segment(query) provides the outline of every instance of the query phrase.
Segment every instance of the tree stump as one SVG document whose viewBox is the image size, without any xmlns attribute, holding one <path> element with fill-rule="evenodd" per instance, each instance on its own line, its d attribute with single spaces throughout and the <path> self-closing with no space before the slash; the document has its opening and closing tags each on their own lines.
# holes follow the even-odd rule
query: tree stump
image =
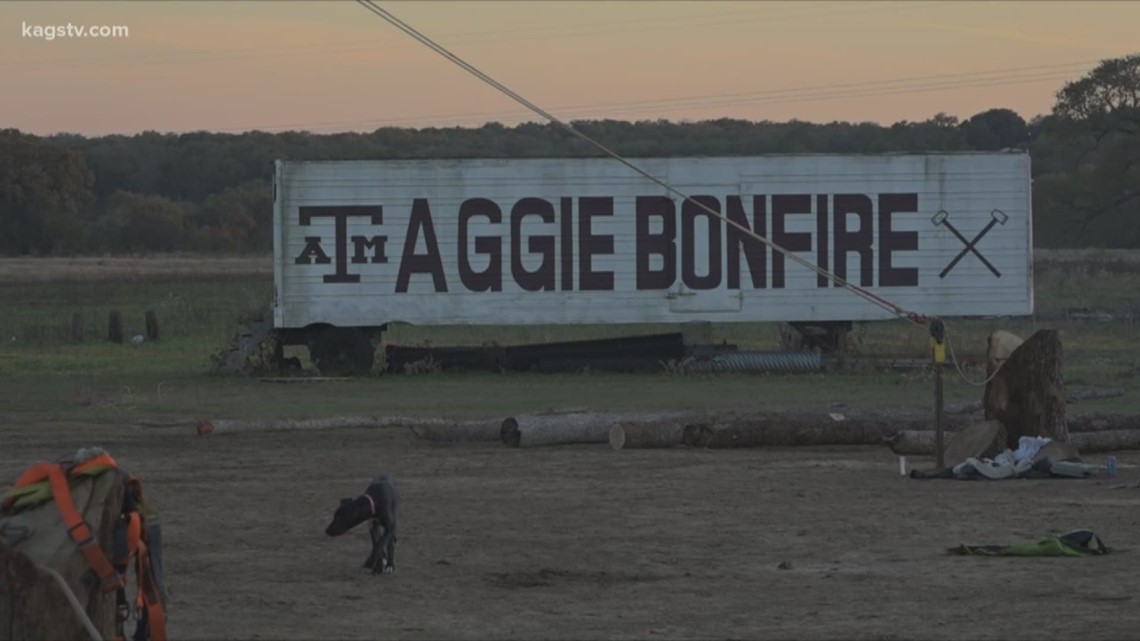
<svg viewBox="0 0 1140 641">
<path fill-rule="evenodd" d="M 124 334 L 121 312 L 114 310 L 109 313 L 108 328 L 108 341 L 116 343 L 123 344 Z"/>
<path fill-rule="evenodd" d="M 155 341 L 159 340 L 159 326 L 157 316 L 154 311 L 147 311 L 145 314 L 145 336 L 148 341 Z"/>
<path fill-rule="evenodd" d="M 71 325 L 71 338 L 73 342 L 78 343 L 82 342 L 84 338 L 85 325 L 83 315 L 77 312 L 72 314 Z"/>
<path fill-rule="evenodd" d="M 1057 330 L 1040 330 L 1013 351 L 987 387 L 985 398 L 986 416 L 996 419 L 1005 426 L 1007 433 L 1007 447 L 1016 449 L 1021 436 L 1041 436 L 1065 443 L 1070 442 L 1066 421 L 1066 398 L 1062 368 L 1062 347 Z"/>
<path fill-rule="evenodd" d="M 990 378 L 1004 363 L 1014 351 L 1024 343 L 1023 339 L 1013 333 L 1003 330 L 996 330 L 989 335 L 987 343 L 986 372 L 987 382 L 985 388 L 983 406 L 985 410 L 985 419 L 990 420 L 994 418 L 989 408 L 991 403 L 990 399 L 994 399 L 994 402 L 1005 397 L 1008 393 L 1004 385 L 1004 380 L 996 381 Z"/>
<path fill-rule="evenodd" d="M 50 502 L 27 511 L 0 517 L 0 639 L 10 640 L 69 639 L 91 639 L 90 635 L 55 579 L 39 567 L 49 568 L 60 574 L 85 610 L 87 616 L 104 639 L 114 639 L 116 602 L 114 592 L 102 592 L 97 583 L 89 582 L 90 567 L 78 547 L 70 538 L 55 503 Z M 121 510 L 125 489 L 121 477 L 112 471 L 76 482 L 71 489 L 76 508 L 97 533 L 99 545 L 110 559 L 114 552 L 114 532 Z"/>
</svg>

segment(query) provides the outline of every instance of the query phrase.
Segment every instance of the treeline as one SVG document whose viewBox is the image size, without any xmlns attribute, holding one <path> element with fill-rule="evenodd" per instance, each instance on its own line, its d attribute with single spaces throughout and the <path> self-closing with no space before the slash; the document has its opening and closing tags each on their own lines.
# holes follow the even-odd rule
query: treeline
<svg viewBox="0 0 1140 641">
<path fill-rule="evenodd" d="M 236 135 L 206 133 L 87 137 L 75 135 L 31 136 L 12 129 L 0 130 L 0 253 L 8 255 L 58 255 L 184 251 L 231 253 L 265 253 L 272 249 L 272 162 L 276 159 L 375 159 L 588 156 L 602 155 L 596 149 L 554 125 L 530 123 L 509 128 L 493 122 L 478 128 L 379 129 L 367 134 L 251 133 Z M 1063 86 L 1050 113 L 1029 119 L 1004 108 L 987 110 L 963 121 L 941 113 L 923 122 L 899 122 L 889 126 L 867 123 L 756 122 L 726 119 L 699 122 L 639 121 L 577 121 L 574 126 L 626 156 L 741 155 L 772 153 L 856 153 L 1028 149 L 1032 157 L 1035 244 L 1040 247 L 1140 247 L 1140 54 L 1102 61 L 1092 72 Z"/>
</svg>

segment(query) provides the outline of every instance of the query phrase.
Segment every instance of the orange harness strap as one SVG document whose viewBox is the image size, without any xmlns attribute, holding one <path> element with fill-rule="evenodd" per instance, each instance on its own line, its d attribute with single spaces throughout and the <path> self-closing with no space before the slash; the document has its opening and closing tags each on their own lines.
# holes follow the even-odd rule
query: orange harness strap
<svg viewBox="0 0 1140 641">
<path fill-rule="evenodd" d="M 166 641 L 165 615 L 158 590 L 153 580 L 153 576 L 149 560 L 149 552 L 145 542 L 140 541 L 138 555 L 136 559 L 137 581 L 138 590 L 136 600 L 136 607 L 139 611 L 145 608 L 151 641 Z"/>
<path fill-rule="evenodd" d="M 122 580 L 94 538 L 92 530 L 75 507 L 72 497 L 68 478 L 61 463 L 38 463 L 28 470 L 17 480 L 16 487 L 42 481 L 46 478 L 49 482 L 54 498 L 70 537 L 76 544 L 98 577 L 105 592 L 126 588 Z M 71 469 L 72 475 L 98 465 L 109 465 L 117 467 L 114 460 L 108 455 L 101 455 Z"/>
<path fill-rule="evenodd" d="M 18 479 L 14 486 L 19 487 L 47 480 L 69 535 L 76 543 L 88 562 L 99 578 L 104 591 L 126 591 L 125 572 L 132 559 L 135 561 L 138 585 L 136 608 L 145 608 L 151 641 L 167 641 L 164 610 L 151 566 L 141 515 L 135 510 L 126 515 L 127 549 L 126 558 L 116 558 L 113 565 L 94 539 L 93 532 L 75 506 L 71 493 L 68 476 L 78 474 L 96 466 L 107 466 L 117 469 L 118 465 L 110 455 L 103 454 L 73 467 L 66 472 L 62 463 L 39 463 L 26 470 Z M 130 486 L 141 500 L 141 483 L 132 476 L 129 480 Z M 116 566 L 122 569 L 123 574 L 116 570 Z M 123 641 L 123 636 L 117 636 L 118 641 Z"/>
</svg>

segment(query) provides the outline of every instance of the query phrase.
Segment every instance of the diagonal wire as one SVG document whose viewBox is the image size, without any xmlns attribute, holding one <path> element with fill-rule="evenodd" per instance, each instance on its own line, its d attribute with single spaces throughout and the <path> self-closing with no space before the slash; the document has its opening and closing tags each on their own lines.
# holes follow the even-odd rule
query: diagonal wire
<svg viewBox="0 0 1140 641">
<path fill-rule="evenodd" d="M 901 318 L 920 326 L 925 326 L 926 317 L 909 311 L 806 260 L 702 203 L 696 201 L 667 183 L 637 166 L 596 140 L 553 115 L 470 64 L 370 0 L 356 0 L 362 6 L 487 84 L 577 137 L 585 141 L 637 173 L 691 204 L 737 228 L 743 233 L 757 240 L 791 260 Z"/>
</svg>

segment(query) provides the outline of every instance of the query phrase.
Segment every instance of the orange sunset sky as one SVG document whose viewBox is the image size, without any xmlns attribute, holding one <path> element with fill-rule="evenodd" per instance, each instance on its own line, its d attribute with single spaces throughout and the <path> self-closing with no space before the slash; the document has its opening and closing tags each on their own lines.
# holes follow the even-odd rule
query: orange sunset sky
<svg viewBox="0 0 1140 641">
<path fill-rule="evenodd" d="M 873 121 L 923 120 L 941 111 L 963 118 L 993 107 L 1008 107 L 1028 118 L 1050 110 L 1056 90 L 1106 58 L 1140 51 L 1140 2 L 802 1 L 541 1 L 421 0 L 377 3 L 524 96 L 564 118 L 668 119 L 741 118 L 758 120 Z M 74 132 L 90 135 L 114 133 L 307 129 L 314 132 L 369 131 L 381 126 L 471 126 L 495 119 L 508 124 L 540 119 L 349 0 L 310 1 L 0 2 L 0 125 L 38 134 Z M 28 26 L 67 25 L 126 25 L 127 38 L 25 38 Z"/>
</svg>

